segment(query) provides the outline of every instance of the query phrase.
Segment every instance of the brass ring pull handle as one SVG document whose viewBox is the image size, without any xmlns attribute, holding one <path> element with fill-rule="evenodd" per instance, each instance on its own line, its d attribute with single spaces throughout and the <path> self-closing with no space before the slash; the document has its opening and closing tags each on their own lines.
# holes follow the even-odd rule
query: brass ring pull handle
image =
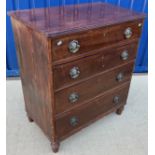
<svg viewBox="0 0 155 155">
<path fill-rule="evenodd" d="M 125 29 L 124 34 L 126 39 L 127 39 L 131 38 L 132 34 L 132 29 L 129 27 Z"/>
<path fill-rule="evenodd" d="M 115 96 L 113 99 L 113 102 L 117 104 L 119 103 L 120 99 L 120 97 L 119 96 Z"/>
<path fill-rule="evenodd" d="M 79 99 L 79 94 L 74 92 L 75 93 L 71 93 L 68 98 L 70 103 L 74 103 L 78 101 Z"/>
<path fill-rule="evenodd" d="M 78 121 L 79 122 L 77 117 L 74 116 L 70 118 L 70 125 L 74 127 L 78 125 Z"/>
<path fill-rule="evenodd" d="M 125 50 L 121 53 L 121 59 L 123 60 L 127 60 L 129 56 L 128 52 L 129 51 Z"/>
<path fill-rule="evenodd" d="M 116 79 L 119 83 L 120 82 L 124 79 L 124 74 L 121 72 L 117 75 Z"/>
<path fill-rule="evenodd" d="M 78 52 L 78 51 L 80 48 L 79 42 L 76 40 L 74 40 L 70 42 L 68 46 L 70 52 L 74 54 L 74 53 Z"/>
<path fill-rule="evenodd" d="M 71 69 L 70 70 L 69 74 L 72 79 L 76 79 L 80 74 L 80 71 L 78 67 L 74 67 Z"/>
</svg>

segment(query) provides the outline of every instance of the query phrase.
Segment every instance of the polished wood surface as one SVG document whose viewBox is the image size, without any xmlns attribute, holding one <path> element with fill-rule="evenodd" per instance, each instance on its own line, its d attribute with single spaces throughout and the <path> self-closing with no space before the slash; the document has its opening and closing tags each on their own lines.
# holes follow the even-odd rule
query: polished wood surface
<svg viewBox="0 0 155 155">
<path fill-rule="evenodd" d="M 47 136 L 51 142 L 53 152 L 58 152 L 60 141 L 66 138 L 102 117 L 112 112 L 116 112 L 116 114 L 121 114 L 126 103 L 129 88 L 137 49 L 145 15 L 140 13 L 136 13 L 130 10 L 125 9 L 108 4 L 99 2 L 101 3 L 84 4 L 56 7 L 9 12 L 13 27 L 18 58 L 20 66 L 22 84 L 25 102 L 25 106 L 29 121 L 36 122 Z M 69 50 L 69 43 L 76 40 L 79 44 L 79 50 L 74 53 Z M 78 74 L 77 78 L 73 79 L 70 72 L 73 67 L 78 68 Z M 125 59 L 122 59 L 122 54 L 125 50 Z M 124 34 L 126 30 L 128 34 Z"/>
<path fill-rule="evenodd" d="M 132 62 L 128 64 L 117 68 L 113 70 L 102 74 L 102 73 L 97 76 L 94 77 L 89 79 L 89 80 L 84 81 L 77 84 L 69 87 L 65 89 L 62 89 L 58 91 L 56 91 L 55 95 L 56 113 L 60 113 L 64 112 L 64 111 L 76 106 L 76 105 L 81 104 L 86 101 L 110 89 L 130 80 L 132 71 L 133 69 L 133 60 Z M 70 94 L 72 94 L 73 93 L 78 93 L 79 97 L 78 101 L 74 103 L 70 103 L 70 102 L 68 99 Z M 123 73 L 124 78 L 120 82 L 116 79 L 119 73 Z M 107 82 L 104 82 L 105 81 Z"/>
<path fill-rule="evenodd" d="M 21 11 L 11 12 L 8 14 L 19 20 L 25 24 L 33 29 L 38 31 L 50 37 L 53 36 L 57 36 L 59 35 L 73 33 L 81 31 L 98 27 L 107 26 L 133 20 L 140 19 L 144 18 L 144 14 L 140 13 L 138 13 L 109 4 L 100 2 L 96 3 L 92 3 L 75 5 L 65 6 L 55 7 L 36 9 L 27 10 Z"/>
<path fill-rule="evenodd" d="M 79 59 L 75 61 L 71 61 L 67 63 L 59 65 L 54 66 L 54 83 L 55 89 L 58 89 L 65 86 L 69 84 L 74 84 L 72 83 L 77 82 L 80 80 L 91 76 L 104 71 L 111 68 L 115 67 L 117 65 L 121 65 L 130 62 L 130 61 L 135 59 L 136 55 L 137 47 L 137 41 L 131 44 L 123 46 L 120 47 L 120 46 L 113 49 L 105 50 L 100 50 L 95 53 L 95 55 L 92 55 L 85 58 Z M 72 79 L 70 75 L 69 74 L 70 70 L 74 67 L 78 67 L 80 71 L 79 77 Z M 123 60 L 121 57 L 122 52 L 125 52 L 123 51 L 127 51 L 129 55 L 127 60 Z"/>
<path fill-rule="evenodd" d="M 63 136 L 65 136 L 70 132 L 74 132 L 72 131 L 88 122 L 96 118 L 97 116 L 106 112 L 114 107 L 120 107 L 120 105 L 125 104 L 128 92 L 129 84 L 129 82 L 126 83 L 126 84 L 121 87 L 118 88 L 110 91 L 110 93 L 105 94 L 101 97 L 99 97 L 92 101 L 82 106 L 82 108 L 77 108 L 68 113 L 67 112 L 65 116 L 58 119 L 57 118 L 56 125 L 56 126 L 58 130 L 57 135 L 58 133 L 58 138 L 63 139 Z M 72 125 L 70 121 L 72 117 L 76 117 L 78 122 L 77 123 L 75 126 Z M 115 96 L 119 96 L 119 102 L 117 103 L 114 102 L 114 98 Z"/>
<path fill-rule="evenodd" d="M 122 42 L 127 41 L 138 38 L 140 37 L 141 29 L 142 28 L 138 26 L 139 22 L 141 24 L 143 24 L 143 20 L 135 20 L 137 21 L 127 22 L 125 23 L 112 26 L 105 27 L 103 28 L 99 28 L 93 31 L 92 30 L 75 34 L 73 35 L 65 35 L 63 38 L 62 36 L 56 39 L 54 39 L 53 44 L 52 55 L 53 53 L 53 61 L 57 61 L 63 59 L 69 58 L 70 57 L 74 57 L 85 53 L 89 53 L 90 51 L 94 51 L 95 54 L 96 50 L 101 48 L 105 46 L 110 46 L 118 42 Z M 78 52 L 73 54 L 70 51 L 69 53 L 68 46 L 70 41 L 72 41 L 73 40 L 78 40 L 79 44 L 80 44 L 80 48 Z M 133 35 L 128 39 L 125 38 L 124 32 L 129 26 L 132 30 Z M 60 40 L 63 42 L 61 46 L 58 46 L 56 45 L 58 41 L 60 41 Z"/>
<path fill-rule="evenodd" d="M 13 28 L 15 36 L 16 45 L 19 63 L 20 65 L 22 86 L 24 94 L 25 103 L 25 107 L 29 120 L 32 120 L 36 122 L 44 132 L 50 139 L 52 143 L 56 143 L 56 135 L 54 125 L 54 99 L 52 91 L 53 89 L 53 84 L 51 67 L 50 63 L 52 58 L 51 57 L 51 52 L 49 51 L 51 46 L 50 41 L 41 34 L 37 32 L 33 31 L 25 26 L 25 25 L 13 18 L 12 17 Z"/>
</svg>

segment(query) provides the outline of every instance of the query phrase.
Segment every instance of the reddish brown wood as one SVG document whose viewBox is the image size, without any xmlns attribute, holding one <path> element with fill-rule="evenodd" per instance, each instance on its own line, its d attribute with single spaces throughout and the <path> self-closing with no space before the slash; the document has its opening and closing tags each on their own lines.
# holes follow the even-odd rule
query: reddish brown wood
<svg viewBox="0 0 155 155">
<path fill-rule="evenodd" d="M 62 59 L 55 61 L 52 62 L 52 65 L 57 66 L 57 65 L 66 64 L 66 63 L 75 61 L 79 59 L 86 58 L 86 57 L 98 54 L 103 51 L 107 51 L 118 48 L 119 47 L 126 46 L 131 44 L 135 42 L 137 42 L 138 44 L 139 38 L 135 38 L 135 39 L 124 40 L 124 41 L 119 42 L 109 45 L 100 47 L 99 49 L 91 50 L 91 51 L 79 54 L 75 54 L 74 56 L 68 57 L 64 59 Z"/>
<path fill-rule="evenodd" d="M 120 67 L 113 70 L 99 75 L 94 77 L 95 78 L 91 78 L 88 80 L 81 82 L 78 84 L 60 90 L 55 93 L 55 97 L 56 111 L 57 114 L 64 112 L 65 110 L 69 110 L 70 108 L 75 107 L 80 104 L 98 95 L 103 93 L 103 92 L 108 90 L 116 86 L 120 85 L 125 82 L 129 81 L 131 77 L 131 73 L 133 68 L 133 62 L 132 62 L 128 64 Z M 71 103 L 68 99 L 70 94 L 75 92 L 78 93 L 79 97 L 78 101 L 74 103 Z M 116 78 L 119 73 L 123 73 L 124 75 L 124 77 L 122 81 L 120 82 L 117 81 Z"/>
<path fill-rule="evenodd" d="M 137 47 L 137 42 L 133 42 L 132 44 L 126 45 L 121 47 L 117 47 L 113 49 L 105 50 L 101 50 L 98 54 L 90 56 L 86 58 L 80 59 L 77 60 L 72 62 L 72 61 L 65 64 L 58 65 L 54 66 L 54 79 L 55 89 L 58 89 L 68 84 L 70 84 L 78 81 L 87 77 L 89 77 L 96 74 L 104 71 L 111 68 L 115 67 L 117 65 L 121 65 L 130 62 L 130 61 L 135 59 L 136 55 Z M 69 74 L 70 70 L 74 67 L 78 67 L 80 71 L 80 75 L 76 79 L 72 79 Z M 129 55 L 129 58 L 126 60 L 122 60 L 121 55 L 122 52 L 124 51 L 127 50 Z"/>
<path fill-rule="evenodd" d="M 109 4 L 100 2 L 96 3 L 93 3 L 74 5 L 58 7 L 35 9 L 20 11 L 11 12 L 8 14 L 19 20 L 36 31 L 36 30 L 44 34 L 49 37 L 54 36 L 67 35 L 72 33 L 79 32 L 85 30 L 99 27 L 112 25 L 117 24 L 124 22 L 131 21 L 139 19 L 144 19 L 145 15 L 141 13 L 137 13 L 132 11 Z"/>
<path fill-rule="evenodd" d="M 95 3 L 91 4 L 84 4 L 59 7 L 37 9 L 17 11 L 8 13 L 11 17 L 14 33 L 18 58 L 20 66 L 23 91 L 25 103 L 25 107 L 29 120 L 36 122 L 46 135 L 47 135 L 51 142 L 53 152 L 58 152 L 59 146 L 59 141 L 64 139 L 105 115 L 115 111 L 117 114 L 121 114 L 127 98 L 136 52 L 144 18 L 144 14 L 137 13 L 108 4 L 104 3 Z M 71 54 L 68 49 L 68 43 L 73 40 L 78 40 L 80 45 L 79 51 L 75 54 Z M 75 66 L 78 66 L 80 70 L 80 76 L 76 79 L 71 79 L 69 73 L 70 69 Z M 79 92 L 79 99 L 75 104 L 71 104 L 68 99 L 68 96 L 73 92 Z M 70 125 L 69 121 L 72 116 L 79 116 L 78 125 L 74 127 Z M 124 37 L 124 30 L 129 27 L 132 29 L 132 35 L 128 40 Z M 121 60 L 120 55 L 123 50 L 128 50 L 129 57 L 126 61 Z M 121 71 L 124 75 L 123 80 L 119 82 L 115 79 Z M 113 102 L 116 95 L 120 97 L 120 101 L 116 104 L 117 98 L 115 98 L 115 103 Z M 62 41 L 62 45 L 57 46 L 57 41 Z"/>
<path fill-rule="evenodd" d="M 127 95 L 128 93 L 129 83 L 128 83 L 124 85 L 124 86 L 114 90 L 107 94 L 106 93 L 101 97 L 97 98 L 94 100 L 86 104 L 79 108 L 79 107 L 75 109 L 70 112 L 65 113 L 65 116 L 62 117 L 58 119 L 56 123 L 57 129 L 59 129 L 57 133 L 59 138 L 61 139 L 64 136 L 73 130 L 92 120 L 96 117 L 102 113 L 106 112 L 110 109 L 114 107 L 117 107 L 123 103 L 125 104 Z M 73 117 L 77 117 L 78 121 L 77 125 L 73 126 L 70 123 L 70 119 Z M 114 98 L 115 96 L 119 96 L 119 103 L 114 103 Z"/>
<path fill-rule="evenodd" d="M 21 73 L 21 77 L 24 95 L 25 103 L 26 110 L 28 114 L 28 117 L 35 121 L 49 138 L 53 143 L 57 143 L 56 132 L 54 118 L 54 107 L 53 80 L 50 62 L 51 62 L 51 54 L 50 50 L 51 48 L 51 41 L 50 41 L 40 33 L 34 31 L 15 19 L 13 18 L 12 17 L 13 28 L 15 36 L 17 50 Z"/>
<path fill-rule="evenodd" d="M 142 27 L 138 27 L 138 24 L 141 23 L 142 25 L 143 21 L 144 20 L 135 20 L 137 21 L 128 22 L 121 24 L 110 26 L 99 28 L 92 31 L 93 30 L 88 30 L 83 32 L 71 35 L 67 35 L 63 37 L 62 36 L 56 39 L 54 39 L 53 50 L 53 61 L 55 61 L 71 57 L 73 58 L 74 57 L 82 54 L 87 53 L 90 51 L 95 50 L 94 53 L 95 55 L 96 49 L 100 49 L 102 47 L 106 46 L 110 46 L 118 42 L 128 41 L 132 39 L 138 38 L 140 36 L 141 28 Z M 71 40 L 76 40 L 79 42 L 80 46 L 80 48 L 78 52 L 73 54 L 70 52 L 69 51 L 68 46 L 70 41 L 73 41 Z M 126 28 L 128 28 L 129 26 L 132 30 L 133 34 L 131 38 L 127 39 L 125 37 L 124 32 Z M 58 41 L 60 41 L 60 40 L 63 42 L 61 46 L 58 46 L 56 45 Z"/>
<path fill-rule="evenodd" d="M 52 142 L 51 145 L 53 152 L 56 153 L 58 152 L 60 144 L 59 142 Z"/>
</svg>

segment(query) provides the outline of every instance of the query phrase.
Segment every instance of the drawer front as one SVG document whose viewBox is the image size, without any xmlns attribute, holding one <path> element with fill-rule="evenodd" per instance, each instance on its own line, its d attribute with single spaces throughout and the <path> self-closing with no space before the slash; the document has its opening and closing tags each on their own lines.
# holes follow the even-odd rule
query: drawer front
<svg viewBox="0 0 155 155">
<path fill-rule="evenodd" d="M 52 47 L 54 48 L 52 50 L 53 54 L 53 61 L 57 61 L 58 60 L 67 58 L 77 56 L 81 54 L 85 54 L 93 50 L 100 49 L 98 48 L 102 48 L 105 46 L 122 41 L 126 41 L 132 39 L 139 38 L 143 21 L 144 20 L 136 20 L 138 21 L 134 21 L 120 24 L 119 25 L 109 26 L 106 27 L 93 30 L 89 30 L 81 33 L 81 32 L 77 34 L 65 36 L 57 38 L 56 38 L 52 41 L 53 45 Z"/>
<path fill-rule="evenodd" d="M 66 113 L 66 115 L 60 118 L 57 118 L 56 124 L 57 132 L 58 136 L 60 139 L 69 134 L 78 128 L 82 127 L 86 124 L 89 124 L 90 121 L 95 120 L 95 118 L 102 114 L 103 114 L 116 107 L 116 108 L 126 103 L 126 101 L 128 93 L 129 83 L 128 83 L 123 86 L 123 87 L 116 89 L 115 89 L 101 97 L 98 98 L 83 106 L 71 111 L 72 112 Z"/>
<path fill-rule="evenodd" d="M 95 74 L 111 68 L 128 62 L 135 59 L 137 48 L 138 43 L 137 42 L 133 42 L 135 43 L 124 46 L 108 50 L 101 51 L 101 52 L 95 55 L 87 57 L 87 58 L 80 59 L 76 61 L 65 64 L 55 66 L 54 69 L 54 84 L 55 89 L 58 89 L 68 84 L 70 84 L 80 80 L 87 77 L 91 76 Z"/>
<path fill-rule="evenodd" d="M 118 68 L 105 73 L 99 75 L 86 81 L 80 83 L 67 88 L 61 90 L 57 92 L 55 92 L 55 96 L 56 112 L 57 114 L 81 104 L 84 102 L 89 100 L 98 95 L 103 93 L 108 90 L 114 88 L 112 87 L 118 86 L 130 80 L 132 71 L 133 69 L 133 60 L 132 62 L 126 65 L 124 65 Z"/>
</svg>

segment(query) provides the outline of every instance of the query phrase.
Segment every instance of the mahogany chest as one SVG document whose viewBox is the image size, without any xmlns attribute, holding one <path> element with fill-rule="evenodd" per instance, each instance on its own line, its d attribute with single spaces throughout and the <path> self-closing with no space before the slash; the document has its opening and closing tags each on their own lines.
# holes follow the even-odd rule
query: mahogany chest
<svg viewBox="0 0 155 155">
<path fill-rule="evenodd" d="M 93 122 L 102 117 L 112 112 L 116 112 L 117 114 L 121 114 L 126 103 L 129 88 L 137 50 L 139 40 L 145 16 L 144 14 L 138 13 L 105 3 L 91 3 L 87 4 L 71 5 L 65 6 L 26 10 L 17 11 L 9 13 L 12 22 L 21 74 L 21 78 L 24 96 L 26 110 L 29 120 L 36 122 L 51 141 L 53 151 L 57 152 L 59 148 L 59 142 Z"/>
</svg>

